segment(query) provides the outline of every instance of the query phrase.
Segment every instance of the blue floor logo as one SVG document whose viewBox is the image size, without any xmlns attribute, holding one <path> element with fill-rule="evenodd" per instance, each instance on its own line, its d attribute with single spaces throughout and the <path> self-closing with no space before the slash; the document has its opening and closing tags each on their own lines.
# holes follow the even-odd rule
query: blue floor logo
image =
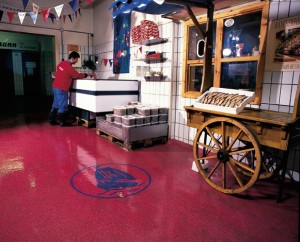
<svg viewBox="0 0 300 242">
<path fill-rule="evenodd" d="M 143 169 L 139 167 L 131 165 L 114 163 L 110 163 L 108 164 L 101 164 L 84 168 L 80 170 L 73 175 L 71 179 L 71 184 L 74 189 L 80 193 L 85 195 L 94 197 L 99 198 L 119 198 L 131 196 L 139 193 L 146 189 L 151 183 L 151 178 L 150 174 Z"/>
</svg>

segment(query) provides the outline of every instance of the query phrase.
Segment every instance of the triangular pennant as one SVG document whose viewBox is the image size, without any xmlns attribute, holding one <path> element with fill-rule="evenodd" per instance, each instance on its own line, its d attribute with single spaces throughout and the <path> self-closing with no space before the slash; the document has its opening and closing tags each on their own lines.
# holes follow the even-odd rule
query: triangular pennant
<svg viewBox="0 0 300 242">
<path fill-rule="evenodd" d="M 68 15 L 68 16 L 71 22 L 73 22 L 71 14 Z"/>
<path fill-rule="evenodd" d="M 19 20 L 20 18 L 20 23 L 22 24 L 26 15 L 26 12 L 18 12 Z"/>
<path fill-rule="evenodd" d="M 30 12 L 30 15 L 34 24 L 36 23 L 38 13 Z"/>
<path fill-rule="evenodd" d="M 64 4 L 62 4 L 57 6 L 56 5 L 55 10 L 56 12 L 58 17 L 60 17 Z"/>
<path fill-rule="evenodd" d="M 104 60 L 104 64 L 106 67 L 108 60 L 109 59 L 103 59 Z"/>
<path fill-rule="evenodd" d="M 78 11 L 78 12 L 81 17 L 81 12 L 79 8 Z"/>
<path fill-rule="evenodd" d="M 49 17 L 51 20 L 54 25 L 54 20 L 56 17 L 53 13 L 49 13 Z"/>
<path fill-rule="evenodd" d="M 29 1 L 30 0 L 22 0 L 24 8 L 24 10 L 25 10 Z"/>
<path fill-rule="evenodd" d="M 142 47 L 143 46 L 139 47 L 140 52 L 142 53 Z"/>
<path fill-rule="evenodd" d="M 75 13 L 77 9 L 78 1 L 79 0 L 73 0 L 69 2 L 69 3 L 72 8 L 74 12 Z"/>
<path fill-rule="evenodd" d="M 47 22 L 49 16 L 50 10 L 50 8 L 46 9 L 42 9 L 41 11 L 45 22 Z"/>
<path fill-rule="evenodd" d="M 92 0 L 87 0 L 88 5 L 89 4 L 92 4 Z"/>
<path fill-rule="evenodd" d="M 4 11 L 0 10 L 0 23 L 2 18 L 3 15 L 3 12 Z"/>
<path fill-rule="evenodd" d="M 14 12 L 7 12 L 7 13 L 10 23 L 13 21 L 14 16 Z"/>
<path fill-rule="evenodd" d="M 63 15 L 63 20 L 65 24 L 66 19 L 66 15 Z"/>
<path fill-rule="evenodd" d="M 109 60 L 110 68 L 112 66 L 113 60 L 111 59 Z"/>
<path fill-rule="evenodd" d="M 39 9 L 39 6 L 33 3 L 32 4 L 34 14 L 37 14 Z"/>
</svg>

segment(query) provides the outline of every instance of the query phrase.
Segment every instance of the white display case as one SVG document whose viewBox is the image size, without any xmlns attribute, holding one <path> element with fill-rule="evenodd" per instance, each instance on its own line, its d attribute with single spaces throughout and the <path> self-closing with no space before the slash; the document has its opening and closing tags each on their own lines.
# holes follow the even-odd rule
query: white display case
<svg viewBox="0 0 300 242">
<path fill-rule="evenodd" d="M 139 101 L 139 84 L 138 80 L 125 80 L 103 79 L 74 79 L 70 92 L 69 99 L 69 105 L 85 110 L 96 113 L 107 112 L 112 112 L 114 106 L 127 105 L 129 101 Z"/>
</svg>

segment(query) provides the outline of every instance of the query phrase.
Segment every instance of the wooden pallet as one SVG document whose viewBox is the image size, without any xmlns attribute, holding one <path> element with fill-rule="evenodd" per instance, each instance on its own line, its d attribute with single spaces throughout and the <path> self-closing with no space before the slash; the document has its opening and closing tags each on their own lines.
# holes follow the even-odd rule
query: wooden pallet
<svg viewBox="0 0 300 242">
<path fill-rule="evenodd" d="M 106 132 L 99 129 L 96 129 L 96 134 L 101 137 L 105 138 L 111 142 L 116 144 L 128 151 L 135 150 L 133 149 L 144 147 L 144 148 L 152 146 L 156 144 L 166 144 L 168 140 L 168 137 L 166 136 L 158 137 L 149 139 L 134 141 L 128 142 L 115 137 L 112 135 Z"/>
<path fill-rule="evenodd" d="M 95 119 L 89 120 L 83 119 L 79 117 L 76 117 L 76 124 L 80 126 L 83 126 L 89 128 L 94 127 L 96 126 L 96 122 Z"/>
</svg>

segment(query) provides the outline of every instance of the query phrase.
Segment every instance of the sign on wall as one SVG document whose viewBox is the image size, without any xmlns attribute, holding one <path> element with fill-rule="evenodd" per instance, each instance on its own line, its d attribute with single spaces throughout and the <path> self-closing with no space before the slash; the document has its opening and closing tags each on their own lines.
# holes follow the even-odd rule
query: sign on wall
<svg viewBox="0 0 300 242">
<path fill-rule="evenodd" d="M 11 39 L 4 37 L 0 37 L 0 49 L 8 49 L 19 50 L 23 50 L 38 51 L 39 49 L 39 43 L 35 41 L 31 40 L 25 40 L 27 41 L 15 39 Z"/>
<path fill-rule="evenodd" d="M 296 71 L 300 70 L 300 16 L 289 18 L 274 21 L 270 21 L 269 26 L 269 31 L 267 43 L 266 63 L 265 68 L 266 71 Z"/>
</svg>

